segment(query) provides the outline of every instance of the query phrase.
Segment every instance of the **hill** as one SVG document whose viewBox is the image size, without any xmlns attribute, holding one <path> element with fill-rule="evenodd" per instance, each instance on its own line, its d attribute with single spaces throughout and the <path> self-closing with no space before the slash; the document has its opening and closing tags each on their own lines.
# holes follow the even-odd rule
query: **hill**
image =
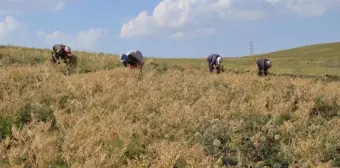
<svg viewBox="0 0 340 168">
<path fill-rule="evenodd" d="M 307 76 L 326 75 L 333 75 L 340 76 L 340 41 L 335 43 L 329 43 L 317 44 L 305 46 L 268 53 L 263 54 L 259 54 L 251 56 L 237 57 L 225 57 L 224 65 L 226 70 L 237 72 L 252 72 L 256 71 L 256 67 L 255 63 L 256 59 L 261 58 L 268 58 L 273 61 L 273 66 L 269 72 L 276 74 L 289 75 L 303 75 Z M 167 64 L 199 67 L 201 69 L 206 67 L 206 63 L 203 58 L 201 59 L 159 59 L 158 61 L 162 63 Z"/>
<path fill-rule="evenodd" d="M 335 42 L 331 43 L 325 43 L 309 45 L 300 47 L 272 52 L 263 54 L 259 54 L 254 56 L 245 56 L 248 58 L 260 57 L 264 57 L 274 59 L 272 58 L 283 59 L 291 59 L 293 58 L 306 59 L 336 59 L 339 57 L 340 53 L 340 42 Z"/>
<path fill-rule="evenodd" d="M 340 42 L 335 43 L 328 43 L 311 45 L 299 47 L 291 49 L 284 50 L 268 53 L 251 56 L 247 56 L 239 58 L 230 58 L 227 66 L 237 69 L 251 70 L 250 65 L 254 65 L 255 60 L 259 58 L 267 58 L 273 61 L 273 66 L 270 71 L 277 74 L 293 74 L 316 75 L 340 75 L 340 58 L 339 60 L 340 52 Z"/>
<path fill-rule="evenodd" d="M 218 75 L 209 73 L 204 59 L 162 59 L 148 58 L 143 74 L 131 69 L 121 67 L 116 55 L 78 52 L 78 67 L 75 71 L 62 65 L 56 66 L 49 64 L 50 51 L 15 47 L 0 47 L 0 167 L 70 168 L 119 167 L 226 167 L 340 167 L 340 112 L 340 82 L 336 80 L 329 80 L 317 74 L 309 78 L 294 78 L 282 75 L 271 75 L 265 78 L 257 77 L 251 67 L 255 67 L 253 58 L 229 58 L 224 62 L 228 65 L 225 72 Z M 319 65 L 318 61 L 310 60 L 312 72 L 325 73 L 313 65 Z M 275 73 L 289 71 L 283 68 L 291 66 L 273 62 L 282 69 L 272 69 Z M 291 60 L 301 65 L 306 64 L 300 59 Z M 307 72 L 301 68 L 301 73 Z"/>
</svg>

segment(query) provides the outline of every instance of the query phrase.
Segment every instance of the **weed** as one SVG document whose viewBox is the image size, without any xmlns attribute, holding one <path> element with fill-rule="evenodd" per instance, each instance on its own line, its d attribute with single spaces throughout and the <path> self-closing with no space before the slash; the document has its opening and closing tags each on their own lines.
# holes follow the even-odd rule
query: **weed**
<svg viewBox="0 0 340 168">
<path fill-rule="evenodd" d="M 32 116 L 33 114 L 36 118 L 38 122 L 50 122 L 51 120 L 51 129 L 55 129 L 56 127 L 56 120 L 52 110 L 46 105 L 33 105 L 30 103 L 26 103 L 20 108 L 18 112 L 18 116 L 16 119 L 15 123 L 17 127 L 21 129 L 26 125 L 32 121 Z"/>
<path fill-rule="evenodd" d="M 12 119 L 8 117 L 1 117 L 0 115 L 0 143 L 3 140 L 7 137 L 11 136 L 12 134 Z"/>
<path fill-rule="evenodd" d="M 59 156 L 49 167 L 50 168 L 69 168 L 70 166 L 66 161 Z"/>
<path fill-rule="evenodd" d="M 128 159 L 137 159 L 141 157 L 141 155 L 146 154 L 146 152 L 145 147 L 137 136 L 133 136 L 131 141 L 127 146 L 124 152 L 124 156 Z"/>
<path fill-rule="evenodd" d="M 340 117 L 340 106 L 337 102 L 337 98 L 333 98 L 331 103 L 327 103 L 324 98 L 321 97 L 317 97 L 315 101 L 314 107 L 312 108 L 310 112 L 310 116 L 320 116 L 326 119 L 330 119 L 334 117 Z"/>
</svg>

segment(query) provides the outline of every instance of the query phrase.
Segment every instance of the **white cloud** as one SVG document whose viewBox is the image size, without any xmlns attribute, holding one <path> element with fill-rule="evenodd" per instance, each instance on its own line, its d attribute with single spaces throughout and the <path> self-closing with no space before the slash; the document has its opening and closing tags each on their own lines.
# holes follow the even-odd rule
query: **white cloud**
<svg viewBox="0 0 340 168">
<path fill-rule="evenodd" d="M 187 35 L 192 37 L 193 32 L 199 32 L 205 33 L 204 29 L 216 29 L 221 26 L 232 20 L 251 20 L 260 19 L 269 14 L 274 14 L 280 11 L 292 12 L 302 16 L 311 16 L 320 15 L 329 10 L 340 8 L 340 0 L 251 0 L 253 1 L 247 0 L 163 0 L 156 6 L 151 15 L 146 11 L 142 11 L 134 18 L 122 25 L 120 36 L 123 38 L 129 38 L 139 36 L 159 37 L 159 36 L 167 38 L 172 37 L 182 37 Z"/>
<path fill-rule="evenodd" d="M 36 34 L 29 32 L 27 28 L 27 25 L 23 23 L 18 21 L 12 16 L 7 16 L 3 17 L 0 17 L 0 44 L 12 44 L 37 47 L 49 47 L 54 44 L 61 43 L 69 45 L 76 50 L 89 50 L 87 51 L 93 50 L 98 42 L 104 35 L 108 33 L 106 29 L 100 28 L 93 28 L 86 30 L 79 31 L 77 34 L 66 34 L 60 31 L 47 32 L 41 31 L 36 32 Z"/>
<path fill-rule="evenodd" d="M 168 39 L 191 39 L 196 38 L 200 36 L 208 35 L 212 35 L 212 34 L 216 33 L 216 29 L 212 28 L 205 28 L 201 29 L 198 29 L 194 31 L 182 32 L 177 32 L 165 38 Z"/>
<path fill-rule="evenodd" d="M 74 49 L 77 50 L 90 50 L 94 49 L 95 46 L 99 39 L 103 37 L 107 32 L 107 30 L 100 28 L 93 28 L 79 32 L 75 35 L 68 35 L 59 31 L 55 31 L 51 33 L 46 33 L 42 31 L 37 32 L 37 36 L 43 37 L 46 43 L 46 44 L 51 45 L 59 43 L 60 44 L 66 44 L 70 46 Z"/>
<path fill-rule="evenodd" d="M 15 17 L 11 16 L 0 16 L 0 44 L 5 45 L 16 45 L 25 46 L 36 47 L 37 43 L 38 43 L 37 38 L 37 36 L 29 31 L 28 26 L 27 24 L 16 19 Z"/>
<path fill-rule="evenodd" d="M 319 16 L 330 10 L 340 8 L 340 0 L 265 0 L 266 2 L 279 7 L 288 11 L 288 12 L 292 12 L 299 15 L 300 16 L 305 16 L 303 17 L 310 16 Z"/>
<path fill-rule="evenodd" d="M 66 2 L 67 3 L 73 1 L 71 0 L 1 0 L 0 3 L 0 15 L 15 14 L 22 13 L 39 10 L 41 11 L 45 11 L 54 10 L 54 11 L 63 9 Z"/>
<path fill-rule="evenodd" d="M 323 14 L 327 11 L 340 8 L 340 0 L 302 0 L 298 1 L 290 0 L 286 0 L 286 3 L 285 1 L 281 0 L 282 2 L 280 3 L 285 3 L 286 8 L 290 9 L 290 10 L 299 15 L 304 16 L 319 16 Z"/>
<path fill-rule="evenodd" d="M 65 5 L 64 2 L 59 2 L 54 9 L 57 10 L 62 10 L 63 9 Z"/>
<path fill-rule="evenodd" d="M 4 42 L 7 41 L 8 37 L 14 33 L 19 30 L 20 25 L 16 19 L 14 17 L 10 16 L 7 16 L 3 18 L 5 19 L 1 19 L 0 22 L 0 42 Z"/>
<path fill-rule="evenodd" d="M 80 50 L 92 50 L 95 46 L 99 39 L 103 37 L 103 35 L 107 33 L 106 29 L 98 28 L 93 28 L 86 30 L 80 31 L 76 34 L 66 34 L 61 31 L 56 31 L 50 32 L 40 31 L 35 34 L 29 31 L 26 24 L 22 22 L 17 21 L 13 16 L 5 16 L 10 13 L 14 15 L 19 14 L 26 13 L 34 11 L 54 11 L 63 9 L 66 4 L 74 0 L 10 0 L 4 0 L 0 2 L 0 43 L 5 44 L 18 44 L 26 46 L 43 47 L 50 46 L 57 43 L 62 43 L 70 45 L 73 49 Z"/>
</svg>

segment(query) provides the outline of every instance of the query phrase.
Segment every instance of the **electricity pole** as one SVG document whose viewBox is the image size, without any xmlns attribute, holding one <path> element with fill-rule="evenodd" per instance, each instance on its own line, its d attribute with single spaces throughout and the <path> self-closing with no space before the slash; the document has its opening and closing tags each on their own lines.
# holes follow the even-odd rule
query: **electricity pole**
<svg viewBox="0 0 340 168">
<path fill-rule="evenodd" d="M 253 55 L 253 42 L 251 40 L 250 45 L 250 55 Z"/>
</svg>

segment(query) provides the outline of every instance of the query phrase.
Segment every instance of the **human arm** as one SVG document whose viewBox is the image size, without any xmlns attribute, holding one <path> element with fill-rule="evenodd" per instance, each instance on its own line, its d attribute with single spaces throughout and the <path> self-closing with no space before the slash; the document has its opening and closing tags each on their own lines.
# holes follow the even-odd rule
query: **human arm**
<svg viewBox="0 0 340 168">
<path fill-rule="evenodd" d="M 121 64 L 125 67 L 127 67 L 128 56 L 126 54 L 122 54 L 120 57 Z"/>
<path fill-rule="evenodd" d="M 264 59 L 263 58 L 262 65 L 261 63 L 264 75 L 265 76 L 269 75 L 268 74 L 268 68 L 270 67 L 266 66 L 266 61 L 268 60 Z"/>
<path fill-rule="evenodd" d="M 127 67 L 127 65 L 126 61 L 121 61 L 121 64 L 125 67 Z"/>
</svg>

